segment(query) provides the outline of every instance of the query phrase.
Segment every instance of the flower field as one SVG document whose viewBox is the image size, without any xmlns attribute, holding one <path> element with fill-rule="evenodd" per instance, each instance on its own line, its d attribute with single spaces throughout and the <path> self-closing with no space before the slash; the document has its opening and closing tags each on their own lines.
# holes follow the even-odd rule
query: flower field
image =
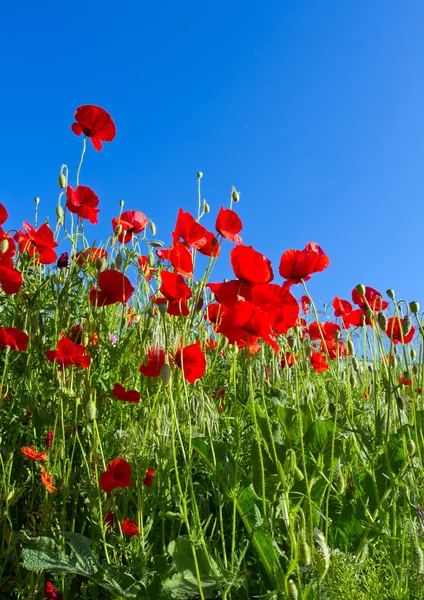
<svg viewBox="0 0 424 600">
<path fill-rule="evenodd" d="M 194 214 L 176 207 L 174 232 L 160 232 L 165 241 L 158 240 L 154 223 L 138 207 L 121 203 L 106 241 L 93 245 L 85 237 L 83 224 L 101 221 L 101 202 L 84 177 L 84 160 L 116 137 L 113 118 L 99 106 L 79 106 L 71 128 L 83 146 L 76 174 L 61 165 L 55 216 L 47 223 L 37 223 L 38 200 L 19 231 L 8 231 L 8 207 L 0 204 L 0 598 L 187 600 L 304 599 L 424 599 L 423 352 L 424 331 L 417 301 L 397 301 L 393 289 L 383 293 L 354 281 L 350 299 L 334 298 L 326 314 L 317 308 L 307 289 L 308 280 L 330 267 L 330 259 L 315 241 L 301 249 L 282 249 L 278 267 L 245 240 L 236 207 L 241 195 L 233 187 L 228 206 L 217 211 L 214 232 L 202 226 L 202 217 L 211 210 L 201 195 L 202 172 L 197 174 L 198 200 Z M 212 272 L 223 244 L 229 245 L 233 280 L 218 282 Z"/>
</svg>

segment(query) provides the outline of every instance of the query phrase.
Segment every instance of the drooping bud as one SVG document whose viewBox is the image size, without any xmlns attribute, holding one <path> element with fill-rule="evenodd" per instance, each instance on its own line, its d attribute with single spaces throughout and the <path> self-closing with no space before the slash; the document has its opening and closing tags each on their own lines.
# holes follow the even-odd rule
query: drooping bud
<svg viewBox="0 0 424 600">
<path fill-rule="evenodd" d="M 121 224 L 119 224 L 115 227 L 114 232 L 115 237 L 119 237 L 123 230 L 123 228 Z"/>
<path fill-rule="evenodd" d="M 159 248 L 164 246 L 164 243 L 158 240 L 154 240 L 151 242 L 151 246 L 155 248 Z"/>
<path fill-rule="evenodd" d="M 415 569 L 418 574 L 423 574 L 424 572 L 424 553 L 421 547 L 420 547 L 417 542 L 414 547 L 414 555 Z"/>
<path fill-rule="evenodd" d="M 150 268 L 153 268 L 155 264 L 155 259 L 153 253 L 152 253 L 149 248 L 148 263 Z"/>
<path fill-rule="evenodd" d="M 412 371 L 415 376 L 417 376 L 419 372 L 419 368 L 417 364 L 413 364 L 412 367 Z M 412 350 L 411 352 L 411 359 L 412 357 Z"/>
<path fill-rule="evenodd" d="M 204 200 L 203 209 L 205 214 L 209 213 L 210 211 L 210 207 L 208 203 Z"/>
<path fill-rule="evenodd" d="M 416 315 L 417 314 L 419 313 L 420 307 L 419 303 L 416 301 L 412 301 L 409 305 L 411 312 Z"/>
<path fill-rule="evenodd" d="M 156 235 L 156 227 L 155 223 L 151 220 L 149 220 L 149 227 L 152 234 L 152 235 Z"/>
<path fill-rule="evenodd" d="M 387 318 L 383 311 L 379 311 L 377 317 L 378 323 L 380 327 L 380 329 L 384 332 L 386 332 L 387 328 Z"/>
<path fill-rule="evenodd" d="M 402 328 L 403 333 L 406 337 L 409 334 L 412 328 L 412 320 L 409 314 L 406 314 L 404 318 L 403 317 Z"/>
<path fill-rule="evenodd" d="M 163 383 L 166 388 L 169 384 L 171 379 L 171 369 L 169 365 L 165 363 L 162 367 L 161 369 L 160 376 Z"/>
<path fill-rule="evenodd" d="M 121 269 L 123 262 L 123 258 L 121 254 L 122 253 L 118 253 L 115 258 L 115 261 L 116 267 L 118 270 Z"/>
<path fill-rule="evenodd" d="M 352 388 L 356 387 L 357 383 L 356 376 L 352 373 L 351 373 L 349 378 L 350 384 Z"/>
<path fill-rule="evenodd" d="M 202 310 L 204 303 L 204 302 L 203 298 L 199 298 L 197 302 L 196 301 L 195 312 L 200 312 Z"/>
<path fill-rule="evenodd" d="M 65 189 L 66 187 L 66 179 L 65 175 L 62 174 L 64 173 L 60 173 L 58 177 L 58 182 L 61 189 Z"/>
<path fill-rule="evenodd" d="M 392 289 L 388 289 L 386 292 L 387 296 L 393 301 L 395 301 L 395 291 Z"/>
<path fill-rule="evenodd" d="M 233 201 L 237 203 L 240 199 L 240 194 L 236 189 L 233 185 L 231 195 Z"/>
<path fill-rule="evenodd" d="M 356 292 L 360 295 L 358 296 L 364 297 L 366 292 L 365 285 L 361 284 L 358 284 L 355 289 L 356 289 Z"/>
</svg>

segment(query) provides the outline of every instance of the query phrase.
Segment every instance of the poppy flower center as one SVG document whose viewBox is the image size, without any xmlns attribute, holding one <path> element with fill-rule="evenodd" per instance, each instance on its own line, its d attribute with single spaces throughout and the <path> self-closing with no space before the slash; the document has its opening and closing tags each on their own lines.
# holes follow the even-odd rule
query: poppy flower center
<svg viewBox="0 0 424 600">
<path fill-rule="evenodd" d="M 88 128 L 84 128 L 84 133 L 87 137 L 91 137 L 93 134 L 92 130 Z"/>
<path fill-rule="evenodd" d="M 115 480 L 116 479 L 120 478 L 120 472 L 118 471 L 116 472 L 115 472 L 113 476 L 114 476 Z"/>
</svg>

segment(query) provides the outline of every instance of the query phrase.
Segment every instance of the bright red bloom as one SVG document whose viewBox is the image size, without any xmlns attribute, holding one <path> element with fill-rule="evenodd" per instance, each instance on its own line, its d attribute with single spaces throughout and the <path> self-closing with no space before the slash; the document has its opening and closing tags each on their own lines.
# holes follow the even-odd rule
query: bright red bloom
<svg viewBox="0 0 424 600">
<path fill-rule="evenodd" d="M 252 297 L 251 302 L 267 315 L 270 324 L 275 333 L 280 334 L 286 334 L 290 328 L 295 326 L 299 313 L 299 306 L 297 301 L 288 288 L 270 283 L 268 284 L 257 284 L 251 286 Z"/>
<path fill-rule="evenodd" d="M 411 329 L 406 336 L 402 331 L 402 327 L 404 319 L 392 317 L 387 320 L 387 326 L 386 335 L 392 340 L 394 344 L 401 343 L 408 343 L 412 340 L 415 333 L 415 329 L 412 325 Z"/>
<path fill-rule="evenodd" d="M 93 224 L 97 224 L 98 220 L 97 216 L 100 210 L 96 208 L 99 203 L 99 198 L 88 186 L 78 186 L 74 191 L 71 186 L 68 186 L 66 191 L 67 199 L 66 206 L 70 212 L 77 215 L 82 219 L 86 219 Z"/>
<path fill-rule="evenodd" d="M 214 295 L 217 302 L 228 308 L 232 306 L 238 301 L 243 299 L 250 302 L 252 299 L 252 288 L 251 284 L 238 279 L 219 283 L 207 283 L 206 285 Z"/>
<path fill-rule="evenodd" d="M 220 251 L 220 247 L 218 241 L 215 236 L 204 227 L 197 222 L 191 214 L 180 209 L 179 211 L 175 230 L 172 235 L 173 239 L 173 245 L 182 238 L 191 248 L 197 249 L 203 255 L 217 257 Z"/>
<path fill-rule="evenodd" d="M 193 259 L 191 250 L 181 242 L 176 242 L 174 246 L 168 249 L 158 249 L 156 253 L 161 258 L 165 260 L 169 260 L 176 272 L 191 279 L 193 278 Z"/>
<path fill-rule="evenodd" d="M 0 349 L 5 349 L 8 345 L 11 350 L 21 351 L 25 351 L 29 342 L 29 338 L 27 334 L 23 331 L 17 328 L 11 327 L 4 328 L 0 328 Z"/>
<path fill-rule="evenodd" d="M 151 487 L 153 483 L 153 477 L 156 470 L 153 468 L 149 468 L 146 473 L 145 475 L 145 479 L 143 480 L 143 484 L 147 487 Z"/>
<path fill-rule="evenodd" d="M 41 481 L 49 493 L 55 493 L 57 490 L 55 486 L 53 486 L 53 480 L 52 478 L 45 469 L 41 465 L 41 473 L 42 473 L 41 477 Z"/>
<path fill-rule="evenodd" d="M 405 386 L 408 387 L 412 385 L 413 385 L 413 379 L 411 378 L 406 374 L 407 375 L 398 376 L 398 381 Z"/>
<path fill-rule="evenodd" d="M 94 263 L 98 258 L 102 258 L 107 259 L 108 254 L 106 250 L 101 248 L 88 248 L 81 251 L 76 254 L 75 260 L 78 265 L 83 266 L 88 263 Z"/>
<path fill-rule="evenodd" d="M 172 273 L 168 271 L 162 271 L 160 274 L 162 284 L 160 288 L 160 291 L 165 298 L 169 300 L 176 300 L 187 299 L 192 297 L 192 292 L 185 282 L 183 278 L 180 274 Z"/>
<path fill-rule="evenodd" d="M 82 344 L 75 344 L 70 338 L 64 338 L 59 340 L 57 350 L 44 351 L 46 356 L 50 362 L 56 361 L 59 365 L 64 367 L 73 365 L 80 366 L 83 368 L 88 368 L 91 362 L 91 359 L 87 352 L 87 349 Z"/>
<path fill-rule="evenodd" d="M 44 593 L 45 591 L 46 600 L 62 600 L 63 598 L 62 594 L 55 588 L 51 582 L 47 581 L 45 585 Z"/>
<path fill-rule="evenodd" d="M 142 364 L 139 369 L 142 374 L 148 377 L 159 377 L 163 366 L 165 363 L 165 350 L 154 347 L 148 350 L 148 359 L 147 364 Z"/>
<path fill-rule="evenodd" d="M 99 483 L 104 492 L 109 493 L 117 487 L 126 488 L 131 486 L 132 482 L 130 481 L 132 470 L 130 465 L 124 458 L 118 458 L 108 463 L 107 471 L 101 474 Z"/>
<path fill-rule="evenodd" d="M 65 335 L 65 332 L 61 332 L 61 337 L 66 337 L 73 341 L 76 344 L 82 344 L 84 337 L 84 333 L 88 334 L 85 328 L 85 325 L 81 326 L 80 324 L 74 324 L 70 329 L 68 335 Z M 98 336 L 96 332 L 89 332 L 88 345 L 91 346 L 96 345 L 98 341 Z"/>
<path fill-rule="evenodd" d="M 122 532 L 124 535 L 134 536 L 139 535 L 139 531 L 138 528 L 137 523 L 129 519 L 125 519 L 122 524 L 121 526 Z"/>
<path fill-rule="evenodd" d="M 242 244 L 242 239 L 238 234 L 242 229 L 242 223 L 239 217 L 233 210 L 229 209 L 224 209 L 224 207 L 221 207 L 216 220 L 215 228 L 222 236 L 230 241 L 238 244 Z"/>
<path fill-rule="evenodd" d="M 311 303 L 311 301 L 309 297 L 305 295 L 302 295 L 300 300 L 302 305 L 302 310 L 305 315 L 307 315 L 309 311 L 309 307 Z"/>
<path fill-rule="evenodd" d="M 5 254 L 0 255 L 0 284 L 3 290 L 6 294 L 11 295 L 17 293 L 20 289 L 22 285 L 23 281 L 22 274 L 17 270 L 13 266 L 12 259 Z"/>
<path fill-rule="evenodd" d="M 274 277 L 271 262 L 262 254 L 254 250 L 252 246 L 245 246 L 239 245 L 232 249 L 230 256 L 230 263 L 237 278 L 252 283 L 269 283 Z"/>
<path fill-rule="evenodd" d="M 184 378 L 190 383 L 194 383 L 203 376 L 206 370 L 206 358 L 200 347 L 200 341 L 195 343 L 178 349 L 175 355 L 174 360 L 177 366 L 182 370 Z"/>
<path fill-rule="evenodd" d="M 126 304 L 134 291 L 134 288 L 131 284 L 127 276 L 117 270 L 110 269 L 101 272 L 98 277 L 98 289 L 93 287 L 90 293 L 90 302 L 92 306 L 104 306 L 119 303 Z"/>
<path fill-rule="evenodd" d="M 113 396 L 119 400 L 124 401 L 131 402 L 138 405 L 140 398 L 140 392 L 133 390 L 128 390 L 126 391 L 124 387 L 119 383 L 115 383 L 114 387 L 112 392 Z"/>
<path fill-rule="evenodd" d="M 385 310 L 388 306 L 388 302 L 383 300 L 380 292 L 371 287 L 365 286 L 365 296 L 360 296 L 355 287 L 352 291 L 352 299 L 355 304 L 359 306 L 362 310 L 366 311 L 370 308 L 374 311 L 380 311 Z"/>
<path fill-rule="evenodd" d="M 138 259 L 138 264 L 142 272 L 146 278 L 148 282 L 150 282 L 153 276 L 156 271 L 156 268 L 151 267 L 149 263 L 149 257 L 147 256 L 140 256 Z"/>
<path fill-rule="evenodd" d="M 212 303 L 207 306 L 206 310 L 206 314 L 204 315 L 204 319 L 210 321 L 213 325 L 218 325 L 221 319 L 221 317 L 223 313 L 223 308 L 217 303 Z"/>
<path fill-rule="evenodd" d="M 71 127 L 72 131 L 78 136 L 83 134 L 90 138 L 94 148 L 99 152 L 102 148 L 102 142 L 112 142 L 116 134 L 116 127 L 112 118 L 104 109 L 94 105 L 84 105 L 77 108 L 74 115 L 75 121 Z"/>
<path fill-rule="evenodd" d="M 31 460 L 47 461 L 48 457 L 44 452 L 40 451 L 36 451 L 35 447 L 33 446 L 28 447 L 24 446 L 21 450 L 25 457 Z"/>
<path fill-rule="evenodd" d="M 322 323 L 314 322 L 310 324 L 308 329 L 308 333 L 311 340 L 322 340 L 322 338 L 326 339 L 333 341 L 335 340 L 335 332 L 341 333 L 341 327 L 335 323 L 331 322 Z"/>
<path fill-rule="evenodd" d="M 289 352 L 286 352 L 282 357 L 280 365 L 281 368 L 285 368 L 286 366 L 290 368 L 294 366 L 295 362 L 298 362 L 298 356 L 293 354 Z"/>
<path fill-rule="evenodd" d="M 15 241 L 18 243 L 20 252 L 22 253 L 27 251 L 32 258 L 36 258 L 43 264 L 53 264 L 57 259 L 56 252 L 52 249 L 58 246 L 58 244 L 54 239 L 54 235 L 50 227 L 46 224 L 41 225 L 38 230 L 37 230 L 27 222 L 23 222 L 23 228 L 28 232 L 24 234 L 22 231 L 18 231 L 14 236 Z"/>
<path fill-rule="evenodd" d="M 124 211 L 119 218 L 112 218 L 112 227 L 114 231 L 118 225 L 121 225 L 122 231 L 118 236 L 119 241 L 126 244 L 132 240 L 134 234 L 141 233 L 147 226 L 149 220 L 142 212 L 135 210 L 128 211 Z"/>
<path fill-rule="evenodd" d="M 321 373 L 327 371 L 329 367 L 327 360 L 326 354 L 322 352 L 313 352 L 309 359 L 312 366 L 317 373 Z"/>
<path fill-rule="evenodd" d="M 288 280 L 288 283 L 295 284 L 311 279 L 312 273 L 320 272 L 326 269 L 331 262 L 327 256 L 317 243 L 309 242 L 302 251 L 291 249 L 283 253 L 280 261 L 279 272 L 282 277 Z"/>
<path fill-rule="evenodd" d="M 8 218 L 8 214 L 7 210 L 4 206 L 4 205 L 0 203 L 0 225 L 3 225 L 6 221 Z"/>
</svg>

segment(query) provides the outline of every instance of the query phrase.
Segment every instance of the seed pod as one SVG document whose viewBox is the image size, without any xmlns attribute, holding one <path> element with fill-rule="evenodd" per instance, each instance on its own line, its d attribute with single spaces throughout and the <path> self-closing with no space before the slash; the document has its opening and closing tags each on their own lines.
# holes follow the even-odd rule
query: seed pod
<svg viewBox="0 0 424 600">
<path fill-rule="evenodd" d="M 236 189 L 233 185 L 231 195 L 233 201 L 237 203 L 240 199 L 240 194 Z"/>
<path fill-rule="evenodd" d="M 307 539 L 304 539 L 300 541 L 299 555 L 301 563 L 306 566 L 310 564 L 311 562 L 311 553 L 309 545 L 306 540 Z"/>
<path fill-rule="evenodd" d="M 88 400 L 88 401 L 85 406 L 85 413 L 88 419 L 88 420 L 92 421 L 95 419 L 97 411 L 96 412 L 96 407 L 95 403 L 91 400 Z"/>
<path fill-rule="evenodd" d="M 387 296 L 393 301 L 395 301 L 395 293 L 393 289 L 388 289 L 386 292 Z"/>
<path fill-rule="evenodd" d="M 416 447 L 415 443 L 412 439 L 408 439 L 407 443 L 406 445 L 409 456 L 413 457 L 416 451 Z"/>
<path fill-rule="evenodd" d="M 203 172 L 199 171 L 198 173 L 197 171 L 197 178 L 200 179 L 203 177 Z"/>
<path fill-rule="evenodd" d="M 149 220 L 149 227 L 152 234 L 152 235 L 156 235 L 156 227 L 155 223 L 151 220 Z"/>
<path fill-rule="evenodd" d="M 419 303 L 416 301 L 412 301 L 409 305 L 411 312 L 416 315 L 417 314 L 419 313 L 420 307 Z"/>
<path fill-rule="evenodd" d="M 358 296 L 364 297 L 366 292 L 365 286 L 362 284 L 358 284 L 355 289 L 356 289 L 356 292 L 360 295 Z"/>
<path fill-rule="evenodd" d="M 63 210 L 60 204 L 58 204 L 56 208 L 56 214 L 59 220 L 63 220 L 64 214 Z"/>
<path fill-rule="evenodd" d="M 66 177 L 62 174 L 64 173 L 60 173 L 58 177 L 58 182 L 61 189 L 65 189 L 66 185 Z"/>
<path fill-rule="evenodd" d="M 210 207 L 208 203 L 204 200 L 203 207 L 204 213 L 206 214 L 210 212 Z"/>
<path fill-rule="evenodd" d="M 98 257 L 97 259 L 96 257 L 95 265 L 98 271 L 102 270 L 106 265 L 106 261 L 104 257 Z"/>
<path fill-rule="evenodd" d="M 155 248 L 159 248 L 164 246 L 164 243 L 158 240 L 154 240 L 151 242 L 151 246 Z"/>
<path fill-rule="evenodd" d="M 169 365 L 165 363 L 162 367 L 160 374 L 161 379 L 165 387 L 169 385 L 171 378 L 171 369 Z"/>
<path fill-rule="evenodd" d="M 122 253 L 118 253 L 115 258 L 115 263 L 116 267 L 118 270 L 121 269 L 123 262 L 123 258 L 121 254 Z"/>
<path fill-rule="evenodd" d="M 404 318 L 403 317 L 402 328 L 403 333 L 406 337 L 409 334 L 412 328 L 412 320 L 409 314 L 406 314 Z"/>
<path fill-rule="evenodd" d="M 114 232 L 115 237 L 119 237 L 123 230 L 123 228 L 121 224 L 119 224 L 115 227 Z"/>
<path fill-rule="evenodd" d="M 349 338 L 346 342 L 346 346 L 348 354 L 349 355 L 354 355 L 355 349 L 354 351 L 354 346 L 353 342 L 351 338 Z"/>
<path fill-rule="evenodd" d="M 298 592 L 297 587 L 294 581 L 295 580 L 289 579 L 287 583 L 288 588 L 288 592 L 290 600 L 298 600 Z"/>
<path fill-rule="evenodd" d="M 417 353 L 415 349 L 413 347 L 410 352 L 411 358 L 413 360 L 415 360 L 417 357 Z"/>
<path fill-rule="evenodd" d="M 352 365 L 355 371 L 358 372 L 359 370 L 359 363 L 356 357 L 352 357 Z"/>
<path fill-rule="evenodd" d="M 8 239 L 4 239 L 1 241 L 0 248 L 0 252 L 2 253 L 6 253 L 9 247 L 9 243 Z"/>
<path fill-rule="evenodd" d="M 377 317 L 378 323 L 382 331 L 385 332 L 387 331 L 387 318 L 383 311 L 379 311 Z"/>
</svg>

